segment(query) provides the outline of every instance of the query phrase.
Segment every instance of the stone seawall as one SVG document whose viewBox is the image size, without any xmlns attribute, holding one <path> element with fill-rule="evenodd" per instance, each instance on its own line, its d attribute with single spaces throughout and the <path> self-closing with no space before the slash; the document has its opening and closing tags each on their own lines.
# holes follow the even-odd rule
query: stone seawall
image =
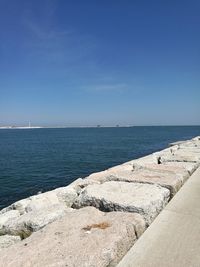
<svg viewBox="0 0 200 267">
<path fill-rule="evenodd" d="M 0 211 L 0 266 L 68 266 L 93 267 L 116 266 L 122 258 L 171 199 L 200 164 L 200 136 L 190 140 L 173 143 L 169 148 L 135 160 L 130 161 L 101 172 L 94 173 L 83 179 L 79 178 L 68 186 L 63 187 L 18 201 Z"/>
</svg>

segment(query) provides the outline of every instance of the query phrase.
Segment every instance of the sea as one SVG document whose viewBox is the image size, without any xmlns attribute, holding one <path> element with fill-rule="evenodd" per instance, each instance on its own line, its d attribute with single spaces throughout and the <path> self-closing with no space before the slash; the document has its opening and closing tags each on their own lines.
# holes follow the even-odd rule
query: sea
<svg viewBox="0 0 200 267">
<path fill-rule="evenodd" d="M 135 159 L 166 148 L 170 142 L 190 139 L 196 136 L 200 135 L 200 126 L 158 126 L 136 127 L 81 128 L 50 128 L 28 129 L 0 129 L 0 209 L 5 207 L 16 201 L 38 193 L 43 192 L 67 185 L 79 177 L 83 178 L 94 172 L 98 172 L 133 159 Z"/>
</svg>

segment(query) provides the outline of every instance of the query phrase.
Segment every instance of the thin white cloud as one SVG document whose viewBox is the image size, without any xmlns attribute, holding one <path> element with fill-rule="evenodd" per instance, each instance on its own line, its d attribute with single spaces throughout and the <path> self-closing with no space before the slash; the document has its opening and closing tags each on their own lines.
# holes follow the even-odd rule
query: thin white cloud
<svg viewBox="0 0 200 267">
<path fill-rule="evenodd" d="M 25 45 L 28 51 L 30 56 L 35 57 L 40 57 L 43 62 L 59 64 L 66 64 L 70 66 L 74 63 L 80 62 L 80 61 L 84 60 L 85 65 L 90 64 L 90 59 L 97 47 L 96 42 L 93 37 L 86 34 L 80 34 L 73 29 L 69 27 L 69 28 L 60 29 L 56 28 L 56 25 L 52 25 L 51 21 L 45 23 L 39 22 L 33 16 L 28 18 L 26 17 L 23 22 L 25 27 L 27 31 L 26 33 L 28 37 Z"/>
</svg>

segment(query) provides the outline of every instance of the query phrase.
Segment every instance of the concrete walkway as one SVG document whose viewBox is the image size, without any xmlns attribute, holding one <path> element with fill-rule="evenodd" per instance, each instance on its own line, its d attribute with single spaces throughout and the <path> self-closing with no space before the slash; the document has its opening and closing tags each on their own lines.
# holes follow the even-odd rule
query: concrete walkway
<svg viewBox="0 0 200 267">
<path fill-rule="evenodd" d="M 118 267 L 200 267 L 200 166 L 165 208 L 158 216 L 155 220 L 117 266 Z"/>
</svg>

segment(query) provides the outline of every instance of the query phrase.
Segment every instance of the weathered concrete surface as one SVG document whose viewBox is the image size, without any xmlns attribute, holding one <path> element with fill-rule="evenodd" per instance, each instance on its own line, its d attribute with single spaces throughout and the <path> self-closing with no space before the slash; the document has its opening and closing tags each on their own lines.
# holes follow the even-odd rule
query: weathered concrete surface
<svg viewBox="0 0 200 267">
<path fill-rule="evenodd" d="M 200 146 L 200 142 L 198 141 L 187 141 L 189 142 L 185 142 L 177 146 L 174 146 L 170 148 L 167 150 L 163 150 L 159 152 L 154 153 L 155 156 L 158 157 L 160 162 L 168 162 L 172 161 L 179 162 L 199 162 L 200 160 L 200 149 L 199 151 Z"/>
<path fill-rule="evenodd" d="M 118 182 L 113 181 L 109 182 L 106 182 L 100 185 L 90 185 L 84 189 L 75 203 L 75 207 L 92 206 L 96 207 L 104 211 L 116 211 L 135 212 L 141 214 L 144 218 L 147 224 L 149 225 L 168 202 L 170 195 L 170 191 L 157 185 L 146 184 L 138 183 L 134 183 Z"/>
<path fill-rule="evenodd" d="M 147 163 L 139 164 L 136 162 L 132 163 L 120 165 L 102 172 L 96 173 L 89 176 L 86 180 L 89 180 L 95 182 L 103 183 L 107 181 L 117 181 L 145 183 L 153 184 L 157 184 L 169 189 L 172 196 L 177 192 L 185 181 L 189 176 L 189 172 L 184 168 L 163 164 Z"/>
<path fill-rule="evenodd" d="M 174 146 L 178 145 L 178 146 L 188 142 L 189 141 L 179 141 L 175 142 L 169 143 L 169 146 Z"/>
<path fill-rule="evenodd" d="M 130 161 L 120 165 L 110 168 L 106 171 L 99 173 L 109 173 L 113 172 L 114 173 L 124 171 L 129 171 L 131 172 L 140 170 L 144 170 L 154 171 L 166 174 L 177 174 L 183 176 L 188 176 L 189 173 L 188 173 L 191 168 L 197 168 L 198 164 L 197 163 L 185 162 L 181 162 L 177 164 L 172 164 L 177 162 L 165 162 L 163 163 L 159 162 L 159 155 L 156 160 L 157 161 L 151 160 L 153 161 L 150 160 L 146 161 L 146 160 L 142 158 Z M 93 175 L 92 173 L 89 177 L 90 177 L 94 176 Z M 168 153 L 168 155 L 170 154 L 172 153 Z M 98 173 L 94 174 L 97 175 Z"/>
<path fill-rule="evenodd" d="M 167 205 L 166 210 L 167 210 L 180 213 L 180 214 L 189 215 L 196 217 L 200 219 L 200 171 L 200 167 L 190 178 L 186 184 L 182 187 L 180 192 L 181 193 L 176 196 L 175 197 L 175 201 L 171 202 Z"/>
<path fill-rule="evenodd" d="M 140 164 L 143 165 L 150 163 L 148 164 L 157 164 L 158 160 L 158 156 L 157 156 L 153 154 L 137 159 L 137 164 L 136 164 L 136 160 L 132 160 L 123 164 L 118 165 L 103 171 L 99 172 L 93 173 L 85 178 L 85 182 L 86 181 L 90 182 L 90 184 L 95 183 L 102 183 L 108 181 L 109 181 L 109 177 L 110 177 L 112 173 L 115 173 L 123 171 L 129 172 L 128 171 L 132 172 L 133 171 L 133 167 L 134 163 L 136 165 L 138 166 L 135 166 L 134 170 L 139 169 L 140 169 Z"/>
<path fill-rule="evenodd" d="M 199 167 L 188 180 L 186 185 L 189 185 L 191 183 L 195 183 L 196 185 L 200 185 L 200 167 Z"/>
<path fill-rule="evenodd" d="M 180 190 L 145 232 L 135 245 L 131 248 L 127 254 L 117 266 L 118 267 L 152 267 L 156 266 L 169 267 L 196 267 L 200 266 L 200 237 L 199 239 L 200 228 L 200 167 L 191 177 Z"/>
<path fill-rule="evenodd" d="M 2 235 L 4 236 L 0 236 L 0 250 L 4 248 L 6 248 L 22 240 L 21 239 L 19 236 L 18 236 Z"/>
<path fill-rule="evenodd" d="M 174 173 L 160 172 L 157 170 L 141 169 L 143 170 L 134 171 L 131 173 L 124 173 L 126 172 L 117 173 L 112 177 L 115 177 L 115 180 L 130 182 L 135 182 L 147 184 L 156 184 L 169 189 L 171 194 L 171 197 L 175 195 L 175 193 L 179 190 L 183 183 L 186 176 L 182 176 Z"/>
<path fill-rule="evenodd" d="M 158 184 L 169 189 L 172 197 L 176 193 L 193 172 L 199 165 L 200 154 L 193 148 L 192 153 L 191 150 L 188 156 L 186 149 L 180 149 L 177 145 L 172 147 L 171 147 L 139 159 L 134 160 L 114 167 L 104 171 L 92 174 L 85 179 L 93 183 L 103 183 L 107 181 L 117 181 L 136 182 Z"/>
<path fill-rule="evenodd" d="M 48 192 L 32 196 L 28 198 L 18 201 L 14 203 L 8 207 L 0 211 L 0 235 L 9 235 L 20 236 L 21 238 L 25 238 L 29 236 L 33 232 L 37 231 L 49 224 L 62 217 L 73 209 L 69 208 L 78 196 L 79 192 L 86 186 L 91 183 L 82 179 L 78 179 L 66 187 L 62 187 Z"/>
<path fill-rule="evenodd" d="M 1 215 L 0 216 L 0 232 L 1 234 L 1 230 L 7 222 L 11 220 L 15 220 L 19 218 L 20 216 L 20 215 L 19 211 L 15 210 L 11 210 Z"/>
<path fill-rule="evenodd" d="M 130 164 L 134 164 L 137 161 L 138 164 L 157 164 L 158 162 L 158 156 L 155 155 L 155 153 L 148 155 L 140 158 L 129 161 L 123 164 L 124 165 Z"/>
<path fill-rule="evenodd" d="M 173 162 L 164 162 L 160 165 L 165 166 L 166 166 L 174 168 L 175 167 L 182 168 L 189 173 L 190 176 L 198 167 L 199 165 L 199 163 L 185 162 L 175 162 L 171 161 Z"/>
<path fill-rule="evenodd" d="M 139 214 L 115 212 L 104 213 L 92 207 L 87 207 L 70 213 L 58 221 L 54 222 L 25 240 L 9 248 L 0 251 L 0 267 L 13 267 L 52 266 L 65 266 L 94 267 L 115 266 L 123 256 L 135 242 L 145 229 L 145 222 Z"/>
<path fill-rule="evenodd" d="M 123 172 L 127 173 L 132 173 L 133 169 L 132 165 L 130 164 L 122 164 L 117 166 L 116 166 L 100 172 L 94 173 L 93 173 L 84 179 L 86 180 L 84 181 L 88 181 L 88 185 L 96 184 L 100 184 L 109 181 L 118 180 L 116 176 L 116 180 L 115 178 L 115 174 Z"/>
<path fill-rule="evenodd" d="M 200 136 L 197 136 L 192 139 L 194 141 L 200 141 Z"/>
<path fill-rule="evenodd" d="M 174 142 L 169 144 L 169 146 L 174 146 L 178 145 L 180 147 L 185 147 L 183 146 L 190 147 L 188 146 L 197 147 L 199 146 L 200 148 L 200 141 L 199 143 L 200 139 L 200 136 L 198 136 L 190 140 L 180 141 Z"/>
<path fill-rule="evenodd" d="M 40 194 L 36 195 L 30 197 L 16 202 L 0 211 L 0 215 L 10 210 L 17 210 L 19 211 L 21 215 L 32 211 L 41 211 L 49 208 L 53 206 L 61 204 L 61 205 L 65 205 L 70 208 L 72 204 L 75 200 L 76 199 L 81 188 L 77 185 L 83 183 L 83 179 L 79 179 L 75 181 L 70 185 L 65 187 L 61 187 L 57 189 Z"/>
<path fill-rule="evenodd" d="M 34 211 L 29 212 L 24 214 L 19 217 L 15 218 L 11 218 L 4 223 L 0 229 L 0 234 L 6 234 L 20 236 L 21 238 L 25 238 L 31 234 L 31 233 L 39 230 L 48 224 L 49 224 L 62 217 L 67 213 L 72 211 L 73 209 L 60 205 L 55 205 L 44 210 Z M 8 213 L 6 213 L 2 215 L 6 215 Z"/>
</svg>

